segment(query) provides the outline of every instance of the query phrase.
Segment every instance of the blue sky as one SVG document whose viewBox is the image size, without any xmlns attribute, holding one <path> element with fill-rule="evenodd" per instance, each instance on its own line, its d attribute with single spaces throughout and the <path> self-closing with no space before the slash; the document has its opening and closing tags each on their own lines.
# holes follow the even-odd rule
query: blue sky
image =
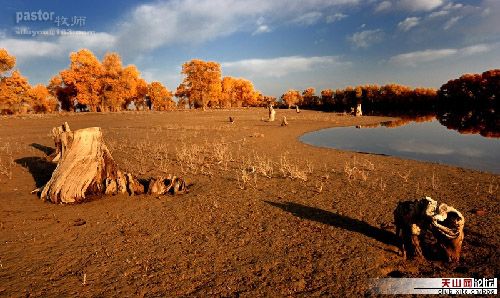
<svg viewBox="0 0 500 298">
<path fill-rule="evenodd" d="M 311 86 L 318 90 L 370 83 L 384 84 L 393 82 L 414 86 L 438 87 L 443 83 L 464 73 L 477 72 L 500 67 L 500 0 L 309 0 L 296 1 L 288 0 L 232 0 L 108 1 L 68 1 L 56 0 L 38 1 L 2 0 L 0 15 L 0 48 L 4 48 L 17 57 L 17 67 L 33 83 L 46 83 L 60 70 L 68 66 L 70 52 L 89 47 L 100 59 L 107 52 L 119 52 L 125 64 L 136 64 L 147 81 L 159 80 L 173 91 L 181 81 L 180 68 L 182 63 L 194 58 L 217 61 L 222 64 L 223 75 L 251 78 L 256 88 L 266 94 L 278 96 L 289 88 L 302 89 Z M 51 31 L 52 35 L 32 35 L 32 31 Z M 30 16 L 26 18 L 24 13 L 39 12 L 42 19 Z M 68 25 L 60 23 L 66 17 Z M 44 19 L 42 13 L 53 18 Z"/>
</svg>

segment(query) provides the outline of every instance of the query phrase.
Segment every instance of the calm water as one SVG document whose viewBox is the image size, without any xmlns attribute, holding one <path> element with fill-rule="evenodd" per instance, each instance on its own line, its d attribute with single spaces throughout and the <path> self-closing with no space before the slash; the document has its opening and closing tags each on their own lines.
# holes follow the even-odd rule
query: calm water
<svg viewBox="0 0 500 298">
<path fill-rule="evenodd" d="M 382 126 L 371 128 L 361 128 L 351 127 L 331 128 L 309 133 L 302 136 L 300 140 L 305 143 L 316 146 L 333 148 L 352 151 L 382 154 L 417 160 L 435 162 L 500 174 L 500 138 L 486 138 L 479 135 L 461 134 L 454 130 L 450 130 L 435 120 L 430 122 L 420 123 L 411 123 L 403 126 L 392 128 Z"/>
</svg>

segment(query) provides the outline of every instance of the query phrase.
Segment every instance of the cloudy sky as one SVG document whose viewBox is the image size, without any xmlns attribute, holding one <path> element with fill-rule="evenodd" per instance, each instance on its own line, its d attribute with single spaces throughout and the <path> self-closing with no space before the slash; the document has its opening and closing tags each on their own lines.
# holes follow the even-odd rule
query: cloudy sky
<svg viewBox="0 0 500 298">
<path fill-rule="evenodd" d="M 180 69 L 182 63 L 194 58 L 217 61 L 222 64 L 223 75 L 251 78 L 257 88 L 266 94 L 278 96 L 289 88 L 302 89 L 311 86 L 317 90 L 369 83 L 383 84 L 393 82 L 414 86 L 438 87 L 449 79 L 457 77 L 464 73 L 477 72 L 500 67 L 500 0 L 231 0 L 204 0 L 124 1 L 81 0 L 78 4 L 68 0 L 0 0 L 0 48 L 4 48 L 17 57 L 17 67 L 33 83 L 47 83 L 54 74 L 68 66 L 70 52 L 83 48 L 90 48 L 100 59 L 106 52 L 113 51 L 122 55 L 125 64 L 136 64 L 146 79 L 162 81 L 169 89 L 175 89 L 181 80 Z"/>
</svg>

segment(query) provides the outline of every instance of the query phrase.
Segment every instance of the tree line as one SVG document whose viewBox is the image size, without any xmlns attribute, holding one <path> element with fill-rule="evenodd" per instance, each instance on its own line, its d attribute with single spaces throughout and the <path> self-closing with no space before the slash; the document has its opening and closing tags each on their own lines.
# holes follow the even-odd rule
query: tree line
<svg viewBox="0 0 500 298">
<path fill-rule="evenodd" d="M 500 93 L 500 69 L 495 69 L 479 74 L 467 74 L 446 83 L 438 90 L 431 88 L 411 88 L 400 84 L 350 86 L 343 89 L 325 89 L 316 94 L 316 90 L 311 87 L 301 91 L 292 89 L 285 92 L 278 100 L 274 97 L 264 95 L 256 89 L 250 80 L 222 75 L 221 65 L 217 62 L 194 59 L 183 64 L 182 69 L 183 80 L 173 93 L 160 82 L 154 81 L 149 83 L 144 80 L 136 66 L 132 65 L 123 66 L 120 56 L 116 53 L 106 53 L 101 62 L 90 50 L 84 49 L 71 53 L 69 66 L 53 77 L 47 86 L 42 85 L 30 86 L 27 79 L 17 70 L 13 70 L 17 60 L 4 49 L 0 49 L 0 114 L 32 113 L 48 113 L 61 110 L 66 111 L 90 111 L 94 112 L 117 111 L 128 109 L 137 109 L 168 110 L 190 108 L 221 108 L 265 106 L 272 104 L 284 108 L 299 107 L 303 109 L 344 112 L 349 112 L 358 104 L 362 104 L 363 114 L 394 115 L 421 115 L 436 114 L 444 125 L 460 121 L 467 126 L 463 119 L 498 130 L 499 123 L 495 113 L 498 109 Z"/>
<path fill-rule="evenodd" d="M 13 70 L 17 60 L 4 49 L 0 49 L 0 114 L 37 113 L 48 113 L 61 110 L 66 111 L 88 111 L 95 112 L 118 111 L 129 109 L 143 110 L 142 109 L 162 110 L 184 109 L 186 105 L 190 108 L 219 108 L 261 106 L 276 99 L 273 97 L 265 96 L 255 89 L 252 82 L 244 78 L 222 77 L 221 67 L 219 63 L 194 59 L 183 64 L 182 70 L 183 80 L 174 93 L 158 81 L 147 83 L 141 76 L 139 71 L 135 65 L 123 66 L 121 58 L 117 53 L 107 53 L 101 61 L 89 50 L 83 49 L 70 54 L 70 65 L 52 78 L 47 86 L 42 85 L 30 86 L 27 79 L 17 70 Z M 174 95 L 178 100 L 174 101 Z"/>
<path fill-rule="evenodd" d="M 468 133 L 473 134 L 478 133 L 487 137 L 500 137 L 500 117 L 497 115 L 500 110 L 500 69 L 487 70 L 481 74 L 466 74 L 457 79 L 453 79 L 442 85 L 438 93 L 439 97 L 438 106 L 436 110 L 436 116 L 440 123 L 450 128 L 455 129 L 462 133 Z"/>
<path fill-rule="evenodd" d="M 293 106 L 298 106 L 303 109 L 310 109 L 326 111 L 349 112 L 358 104 L 362 104 L 363 112 L 369 114 L 390 114 L 404 111 L 416 113 L 430 111 L 435 107 L 437 96 L 437 90 L 430 88 L 417 88 L 413 89 L 407 86 L 395 84 L 388 84 L 383 86 L 373 85 L 364 85 L 353 87 L 349 86 L 343 89 L 326 89 L 321 91 L 320 95 L 316 95 L 315 89 L 311 87 L 306 89 L 301 92 L 298 90 L 289 90 L 281 96 L 281 100 L 284 106 L 289 108 Z"/>
</svg>

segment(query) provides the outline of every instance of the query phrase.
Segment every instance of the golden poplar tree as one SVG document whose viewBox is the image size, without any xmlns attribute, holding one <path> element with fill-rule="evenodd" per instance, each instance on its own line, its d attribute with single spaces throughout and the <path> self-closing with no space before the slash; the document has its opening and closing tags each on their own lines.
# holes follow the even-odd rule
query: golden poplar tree
<svg viewBox="0 0 500 298">
<path fill-rule="evenodd" d="M 152 105 L 154 110 L 164 111 L 165 110 L 171 110 L 175 108 L 175 103 L 172 99 L 172 93 L 164 86 L 159 82 L 155 81 L 148 85 L 148 94 Z"/>
<path fill-rule="evenodd" d="M 216 62 L 208 62 L 196 59 L 190 61 L 183 64 L 181 73 L 185 76 L 182 83 L 177 89 L 179 94 L 188 98 L 189 107 L 199 108 L 203 108 L 219 106 L 222 88 L 221 83 L 221 71 L 220 64 Z"/>
<path fill-rule="evenodd" d="M 57 110 L 58 102 L 56 98 L 50 94 L 47 88 L 43 84 L 38 84 L 26 92 L 27 98 L 28 98 L 28 102 L 32 108 L 34 112 L 39 113 L 49 113 L 53 112 Z"/>
<path fill-rule="evenodd" d="M 9 71 L 15 66 L 16 62 L 16 58 L 13 56 L 9 55 L 9 54 L 6 49 L 0 48 L 0 77 L 2 77 L 4 73 Z"/>
<path fill-rule="evenodd" d="M 64 85 L 75 90 L 74 100 L 75 98 L 79 104 L 86 105 L 90 111 L 98 111 L 102 109 L 102 105 L 100 93 L 102 86 L 102 82 L 101 77 L 103 73 L 103 68 L 100 62 L 89 49 L 82 49 L 77 52 L 70 53 L 70 68 L 60 72 L 61 77 Z"/>
<path fill-rule="evenodd" d="M 0 110 L 4 113 L 11 114 L 28 112 L 29 108 L 29 99 L 26 94 L 30 87 L 28 81 L 18 70 L 13 71 L 11 76 L 7 77 L 3 77 L 0 83 Z"/>
<path fill-rule="evenodd" d="M 289 90 L 281 96 L 282 101 L 284 101 L 288 108 L 290 108 L 295 105 L 299 104 L 302 99 L 302 97 L 299 91 L 291 89 Z"/>
</svg>

